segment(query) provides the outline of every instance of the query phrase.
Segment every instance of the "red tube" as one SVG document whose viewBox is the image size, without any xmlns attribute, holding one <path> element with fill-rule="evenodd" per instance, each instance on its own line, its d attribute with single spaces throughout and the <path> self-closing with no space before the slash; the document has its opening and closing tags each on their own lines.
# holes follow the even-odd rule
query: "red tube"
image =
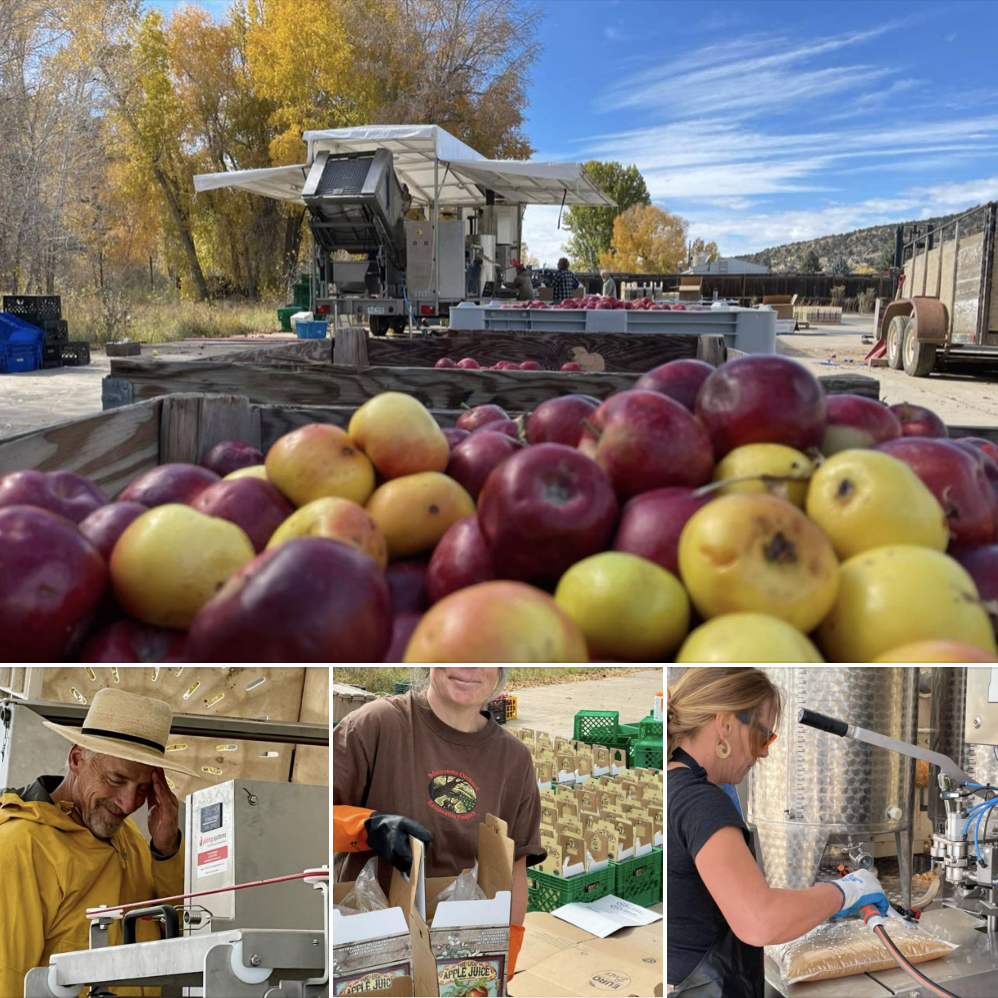
<svg viewBox="0 0 998 998">
<path fill-rule="evenodd" d="M 302 873 L 226 887 L 208 890 L 165 898 L 136 902 L 123 905 L 93 908 L 85 910 L 88 916 L 141 907 L 151 906 L 214 894 L 279 883 L 317 875 L 313 872 L 304 872 Z"/>
</svg>

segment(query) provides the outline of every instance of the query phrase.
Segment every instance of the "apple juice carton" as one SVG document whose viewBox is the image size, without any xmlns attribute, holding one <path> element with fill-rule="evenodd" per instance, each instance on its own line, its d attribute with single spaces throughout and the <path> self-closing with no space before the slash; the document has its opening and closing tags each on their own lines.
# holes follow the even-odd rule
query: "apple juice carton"
<svg viewBox="0 0 998 998">
<path fill-rule="evenodd" d="M 502 998 L 506 993 L 514 843 L 507 835 L 507 824 L 489 813 L 484 824 L 479 824 L 478 885 L 486 895 L 485 899 L 464 901 L 435 901 L 439 893 L 454 881 L 456 877 L 434 878 L 425 881 L 425 897 L 432 899 L 422 911 L 414 911 L 410 920 L 413 936 L 413 956 L 417 974 L 417 994 L 447 998 Z"/>
</svg>

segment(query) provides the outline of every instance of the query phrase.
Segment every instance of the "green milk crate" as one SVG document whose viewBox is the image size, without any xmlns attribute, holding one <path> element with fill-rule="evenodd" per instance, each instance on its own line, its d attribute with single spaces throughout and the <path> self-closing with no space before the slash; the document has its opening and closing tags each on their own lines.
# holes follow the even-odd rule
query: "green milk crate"
<svg viewBox="0 0 998 998">
<path fill-rule="evenodd" d="M 409 682 L 396 682 L 394 686 L 394 695 L 400 695 L 409 691 L 411 683 Z"/>
<path fill-rule="evenodd" d="M 661 741 L 643 742 L 639 740 L 633 744 L 633 763 L 635 767 L 659 770 L 663 769 L 663 745 Z"/>
<path fill-rule="evenodd" d="M 612 711 L 582 710 L 575 714 L 573 739 L 590 744 L 598 744 L 607 745 L 612 742 L 616 745 L 620 740 L 619 729 L 619 711 Z"/>
<path fill-rule="evenodd" d="M 650 854 L 630 859 L 619 863 L 611 862 L 610 867 L 614 873 L 613 887 L 611 893 L 638 906 L 647 907 L 657 903 L 662 899 L 663 883 L 663 849 L 654 847 Z"/>
<path fill-rule="evenodd" d="M 527 869 L 528 885 L 528 900 L 527 911 L 550 912 L 566 904 L 578 902 L 589 903 L 613 893 L 614 875 L 612 864 L 601 870 L 582 874 L 567 879 L 532 868 Z"/>
<path fill-rule="evenodd" d="M 651 741 L 657 739 L 661 741 L 663 737 L 663 721 L 653 718 L 653 715 L 648 715 L 639 722 L 639 728 L 638 737 L 643 741 Z"/>
</svg>

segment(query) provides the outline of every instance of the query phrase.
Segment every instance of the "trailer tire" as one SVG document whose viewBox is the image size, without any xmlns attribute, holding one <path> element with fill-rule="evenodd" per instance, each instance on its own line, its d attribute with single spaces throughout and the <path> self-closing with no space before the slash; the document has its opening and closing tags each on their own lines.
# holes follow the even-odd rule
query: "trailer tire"
<svg viewBox="0 0 998 998">
<path fill-rule="evenodd" d="M 368 315 L 368 322 L 371 333 L 375 336 L 384 336 L 389 332 L 391 317 L 380 315 Z"/>
<path fill-rule="evenodd" d="M 937 347 L 933 344 L 921 341 L 917 338 L 915 325 L 909 321 L 904 338 L 903 361 L 903 367 L 906 374 L 913 377 L 927 377 L 932 371 L 935 363 Z"/>
<path fill-rule="evenodd" d="M 901 370 L 903 366 L 904 348 L 905 338 L 908 330 L 912 323 L 911 317 L 906 315 L 899 316 L 897 315 L 890 319 L 886 336 L 886 354 L 889 368 L 896 370 Z"/>
</svg>

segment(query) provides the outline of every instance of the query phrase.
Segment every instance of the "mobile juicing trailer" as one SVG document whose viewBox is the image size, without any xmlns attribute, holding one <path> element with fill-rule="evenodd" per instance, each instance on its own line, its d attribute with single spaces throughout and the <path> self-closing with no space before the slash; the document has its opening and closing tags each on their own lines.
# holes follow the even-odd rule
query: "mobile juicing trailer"
<svg viewBox="0 0 998 998">
<path fill-rule="evenodd" d="M 315 313 L 366 317 L 374 334 L 403 329 L 411 318 L 433 322 L 448 315 L 451 306 L 462 300 L 498 296 L 503 282 L 513 281 L 513 261 L 519 259 L 523 210 L 526 205 L 579 205 L 612 207 L 614 203 L 593 184 L 579 163 L 489 160 L 437 125 L 376 125 L 304 132 L 308 160 L 299 165 L 198 175 L 194 179 L 196 192 L 229 187 L 305 205 L 314 239 L 312 306 Z"/>
</svg>

